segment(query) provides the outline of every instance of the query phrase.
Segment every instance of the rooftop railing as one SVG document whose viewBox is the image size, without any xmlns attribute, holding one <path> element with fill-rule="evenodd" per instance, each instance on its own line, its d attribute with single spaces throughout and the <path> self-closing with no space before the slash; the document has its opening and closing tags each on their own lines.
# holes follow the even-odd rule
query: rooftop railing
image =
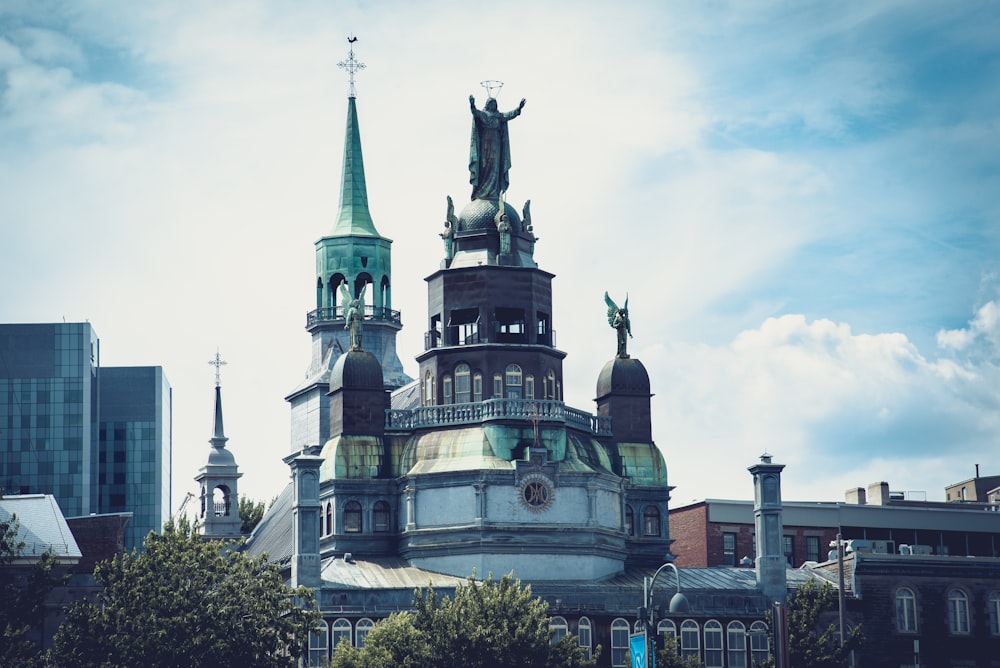
<svg viewBox="0 0 1000 668">
<path fill-rule="evenodd" d="M 413 409 L 386 409 L 386 430 L 405 430 L 480 423 L 498 420 L 538 420 L 542 422 L 561 422 L 567 426 L 601 436 L 611 436 L 611 416 L 595 416 L 587 412 L 566 406 L 562 401 L 549 400 L 499 398 L 475 402 L 418 407 Z"/>
<path fill-rule="evenodd" d="M 306 327 L 308 328 L 320 323 L 327 322 L 344 321 L 344 314 L 342 306 L 320 308 L 312 311 L 307 314 L 307 323 Z M 365 305 L 364 310 L 364 320 L 387 321 L 400 324 L 400 311 L 369 305 Z"/>
</svg>

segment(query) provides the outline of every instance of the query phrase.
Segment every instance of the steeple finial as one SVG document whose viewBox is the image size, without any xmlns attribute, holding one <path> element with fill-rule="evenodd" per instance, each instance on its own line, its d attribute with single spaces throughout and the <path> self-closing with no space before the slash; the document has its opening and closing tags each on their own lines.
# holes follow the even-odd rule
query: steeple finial
<svg viewBox="0 0 1000 668">
<path fill-rule="evenodd" d="M 209 441 L 214 448 L 223 448 L 228 440 L 224 433 L 221 394 L 221 366 L 226 365 L 226 361 L 222 360 L 220 353 L 217 351 L 213 359 L 208 364 L 215 367 L 215 406 L 213 432 L 213 436 Z"/>
<path fill-rule="evenodd" d="M 353 44 L 359 39 L 352 35 L 347 38 L 349 45 L 349 54 L 347 60 L 338 63 L 338 67 L 347 71 L 349 79 L 349 98 L 356 98 L 355 77 L 356 73 L 367 66 L 355 58 L 353 48 Z"/>
<path fill-rule="evenodd" d="M 352 43 L 358 39 L 352 36 L 347 39 L 351 45 L 348 59 L 337 64 L 349 74 L 350 90 L 345 137 L 340 209 L 339 215 L 333 231 L 334 235 L 344 235 L 378 237 L 378 233 L 374 226 L 368 206 L 367 192 L 359 128 L 356 107 L 356 94 L 354 84 L 355 73 L 366 66 L 355 59 Z"/>
<path fill-rule="evenodd" d="M 222 359 L 218 349 L 213 359 L 212 359 L 207 363 L 215 367 L 215 384 L 217 388 L 221 385 L 221 367 L 228 363 Z"/>
</svg>

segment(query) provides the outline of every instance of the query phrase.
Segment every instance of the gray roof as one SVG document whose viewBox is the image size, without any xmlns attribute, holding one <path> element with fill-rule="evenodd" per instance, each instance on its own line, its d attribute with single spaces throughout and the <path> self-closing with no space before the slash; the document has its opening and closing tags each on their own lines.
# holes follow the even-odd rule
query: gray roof
<svg viewBox="0 0 1000 668">
<path fill-rule="evenodd" d="M 293 485 L 290 481 L 276 499 L 248 539 L 245 550 L 250 556 L 259 556 L 266 553 L 271 562 L 282 563 L 290 560 L 293 552 L 293 518 L 292 507 L 294 499 L 294 490 Z"/>
<path fill-rule="evenodd" d="M 0 498 L 0 521 L 8 521 L 15 514 L 18 525 L 17 541 L 24 543 L 21 553 L 22 558 L 38 557 L 45 553 L 49 553 L 62 563 L 75 563 L 83 556 L 53 495 L 46 494 L 33 494 L 31 495 L 7 496 Z"/>
</svg>

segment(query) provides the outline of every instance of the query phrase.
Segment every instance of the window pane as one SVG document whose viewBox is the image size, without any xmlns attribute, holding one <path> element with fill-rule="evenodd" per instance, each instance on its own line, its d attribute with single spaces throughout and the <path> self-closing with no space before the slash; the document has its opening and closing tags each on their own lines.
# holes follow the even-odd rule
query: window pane
<svg viewBox="0 0 1000 668">
<path fill-rule="evenodd" d="M 578 645 L 584 649 L 585 656 L 588 661 L 591 657 L 592 649 L 592 629 L 590 620 L 585 617 L 579 619 L 577 637 L 578 635 Z"/>
<path fill-rule="evenodd" d="M 952 590 L 949 594 L 949 628 L 951 633 L 956 634 L 969 634 L 968 600 L 964 592 L 957 590 Z"/>
<path fill-rule="evenodd" d="M 915 600 L 912 590 L 905 588 L 900 588 L 896 594 L 896 604 L 897 630 L 901 632 L 916 632 Z"/>
<path fill-rule="evenodd" d="M 698 624 L 692 620 L 686 620 L 681 627 L 681 657 L 687 657 L 692 656 L 699 657 L 700 641 Z"/>
<path fill-rule="evenodd" d="M 723 533 L 723 564 L 729 566 L 736 566 L 736 533 Z"/>
<path fill-rule="evenodd" d="M 741 622 L 735 621 L 729 623 L 727 627 L 727 658 L 729 668 L 746 668 L 746 638 L 745 627 Z"/>
<path fill-rule="evenodd" d="M 466 403 L 470 401 L 470 369 L 469 365 L 463 363 L 456 366 L 455 371 L 455 399 L 457 403 Z"/>
<path fill-rule="evenodd" d="M 555 644 L 568 633 L 568 625 L 566 621 L 563 617 L 557 616 L 550 619 L 549 629 L 553 632 L 550 639 L 550 644 Z"/>
<path fill-rule="evenodd" d="M 721 624 L 713 619 L 705 623 L 704 632 L 705 649 L 704 658 L 706 668 L 723 668 L 723 636 Z"/>
<path fill-rule="evenodd" d="M 360 648 L 364 646 L 368 634 L 374 627 L 373 621 L 367 618 L 363 618 L 357 622 L 356 629 L 356 646 Z"/>
<path fill-rule="evenodd" d="M 619 618 L 613 621 L 611 628 L 611 660 L 612 666 L 625 666 L 625 657 L 629 641 L 629 625 L 626 620 Z"/>
</svg>

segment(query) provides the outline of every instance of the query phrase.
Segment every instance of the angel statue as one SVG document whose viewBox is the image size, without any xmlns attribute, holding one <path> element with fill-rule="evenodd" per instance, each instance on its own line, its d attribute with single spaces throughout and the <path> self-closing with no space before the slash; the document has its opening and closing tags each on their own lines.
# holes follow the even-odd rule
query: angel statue
<svg viewBox="0 0 1000 668">
<path fill-rule="evenodd" d="M 511 250 L 511 227 L 506 214 L 504 197 L 506 192 L 501 191 L 498 197 L 498 210 L 494 218 L 500 237 L 500 255 L 510 254 Z"/>
<path fill-rule="evenodd" d="M 364 304 L 363 300 L 367 284 L 363 285 L 357 298 L 352 298 L 346 279 L 340 284 L 341 304 L 345 320 L 345 329 L 350 329 L 350 344 L 349 351 L 362 351 L 362 334 L 364 311 Z"/>
<path fill-rule="evenodd" d="M 522 227 L 528 238 L 529 242 L 529 255 L 533 256 L 535 246 L 535 242 L 539 239 L 534 233 L 531 219 L 530 208 L 531 202 L 529 198 L 524 204 L 522 212 Z"/>
<path fill-rule="evenodd" d="M 446 260 L 450 261 L 453 257 L 454 234 L 458 226 L 459 220 L 454 212 L 454 204 L 450 194 L 447 198 L 447 205 L 446 220 L 444 224 L 445 230 L 440 235 L 444 241 Z"/>
<path fill-rule="evenodd" d="M 628 312 L 628 296 L 627 296 L 623 307 L 619 307 L 610 297 L 606 291 L 604 297 L 608 310 L 608 319 L 609 325 L 617 331 L 617 357 L 622 358 L 628 358 L 627 349 L 627 333 L 628 339 L 632 337 Z"/>
</svg>

